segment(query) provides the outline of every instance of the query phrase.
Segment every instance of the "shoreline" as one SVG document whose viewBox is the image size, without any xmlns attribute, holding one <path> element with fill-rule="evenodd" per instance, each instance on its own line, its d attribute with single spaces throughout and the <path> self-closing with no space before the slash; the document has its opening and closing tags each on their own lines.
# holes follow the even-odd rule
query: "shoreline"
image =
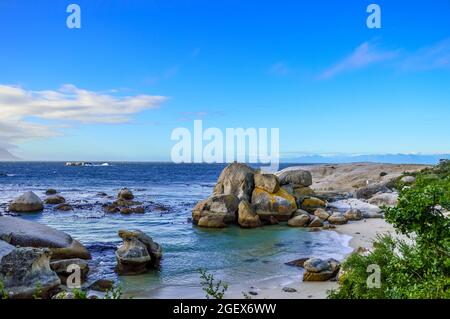
<svg viewBox="0 0 450 319">
<path fill-rule="evenodd" d="M 299 275 L 291 278 L 282 278 L 277 282 L 273 282 L 271 286 L 264 286 L 264 283 L 257 288 L 256 284 L 252 290 L 251 287 L 242 287 L 231 289 L 225 298 L 243 298 L 242 291 L 255 291 L 259 294 L 255 296 L 249 296 L 253 299 L 327 299 L 327 290 L 336 289 L 338 285 L 337 281 L 315 282 L 302 282 L 303 269 L 299 268 Z M 337 226 L 336 229 L 325 231 L 334 231 L 339 234 L 350 236 L 351 238 L 348 244 L 350 248 L 354 251 L 361 247 L 366 249 L 370 249 L 378 234 L 388 234 L 386 233 L 396 234 L 393 226 L 387 223 L 384 219 L 375 218 L 373 219 L 364 219 L 360 221 L 350 222 L 346 224 Z M 296 292 L 284 292 L 282 289 L 286 287 L 296 289 Z"/>
</svg>

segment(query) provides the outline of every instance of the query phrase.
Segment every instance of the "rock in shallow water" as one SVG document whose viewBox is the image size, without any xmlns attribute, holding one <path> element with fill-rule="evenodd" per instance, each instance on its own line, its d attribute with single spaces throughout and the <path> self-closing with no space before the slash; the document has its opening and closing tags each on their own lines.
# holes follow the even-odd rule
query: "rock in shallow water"
<svg viewBox="0 0 450 319">
<path fill-rule="evenodd" d="M 65 198 L 59 195 L 54 195 L 47 197 L 44 202 L 46 203 L 44 204 L 49 204 L 53 205 L 65 203 L 66 202 Z"/>
<path fill-rule="evenodd" d="M 123 244 L 117 250 L 115 254 L 117 259 L 117 265 L 116 270 L 119 275 L 134 275 L 143 273 L 159 265 L 160 260 L 162 257 L 162 249 L 160 245 L 152 240 L 152 238 L 138 230 L 129 231 L 123 230 L 119 230 L 119 235 L 123 240 Z"/>
<path fill-rule="evenodd" d="M 34 294 L 39 294 L 39 297 L 45 298 L 49 296 L 52 290 L 58 287 L 61 283 L 56 273 L 51 270 L 49 263 L 51 252 L 47 249 L 30 248 L 17 248 L 12 251 L 1 259 L 0 264 L 0 281 L 4 284 L 4 288 L 7 292 L 10 298 L 19 299 L 27 299 L 32 298 Z"/>
<path fill-rule="evenodd" d="M 246 200 L 242 200 L 239 204 L 238 209 L 238 222 L 241 227 L 246 228 L 252 228 L 259 227 L 261 226 L 261 222 L 259 217 L 256 213 L 251 204 Z"/>
<path fill-rule="evenodd" d="M 41 199 L 34 193 L 30 191 L 28 191 L 22 195 L 17 198 L 13 200 L 9 206 L 9 210 L 15 212 L 39 212 L 43 210 L 43 203 Z"/>
<path fill-rule="evenodd" d="M 42 224 L 15 217 L 4 216 L 0 216 L 0 239 L 1 239 L 15 246 L 26 247 L 49 248 L 52 253 L 52 259 L 65 259 L 74 258 L 89 259 L 91 258 L 90 254 L 85 247 L 75 240 L 68 234 Z"/>
</svg>

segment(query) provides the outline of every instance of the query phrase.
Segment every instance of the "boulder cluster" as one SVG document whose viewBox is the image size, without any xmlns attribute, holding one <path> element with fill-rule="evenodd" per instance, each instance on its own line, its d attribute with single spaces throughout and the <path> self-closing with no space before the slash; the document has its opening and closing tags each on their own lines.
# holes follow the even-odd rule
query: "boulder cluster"
<svg viewBox="0 0 450 319">
<path fill-rule="evenodd" d="M 362 213 L 356 209 L 350 209 L 343 214 L 338 212 L 326 212 L 327 202 L 321 198 L 311 189 L 312 179 L 310 172 L 303 170 L 292 170 L 284 171 L 278 174 L 270 174 L 261 172 L 241 163 L 232 163 L 222 171 L 210 197 L 196 204 L 192 212 L 192 218 L 194 223 L 201 227 L 218 228 L 223 228 L 230 224 L 237 224 L 244 228 L 252 228 L 286 221 L 290 227 L 322 227 L 329 224 L 334 225 L 344 224 L 349 220 L 357 220 L 362 219 Z"/>
<path fill-rule="evenodd" d="M 17 218 L 6 216 L 0 216 L 0 280 L 11 298 L 32 298 L 39 286 L 39 296 L 45 298 L 58 289 L 61 284 L 65 284 L 68 275 L 66 266 L 72 264 L 79 265 L 82 273 L 86 274 L 89 270 L 87 260 L 91 258 L 89 251 L 80 243 L 67 234 L 57 230 L 41 224 Z"/>
<path fill-rule="evenodd" d="M 104 211 L 108 213 L 120 213 L 124 215 L 135 214 L 141 214 L 145 213 L 145 209 L 141 202 L 134 201 L 134 196 L 131 190 L 126 188 L 122 188 L 119 192 L 115 201 L 109 204 L 105 204 L 103 207 Z"/>
<path fill-rule="evenodd" d="M 37 295 L 41 298 L 58 298 L 62 296 L 70 299 L 72 295 L 68 289 L 68 279 L 76 270 L 80 275 L 80 282 L 84 289 L 102 291 L 112 288 L 113 282 L 102 278 L 89 286 L 87 282 L 89 271 L 89 262 L 91 255 L 83 245 L 68 234 L 42 224 L 8 216 L 0 216 L 0 281 L 9 298 L 20 299 L 29 299 Z M 152 240 L 149 236 L 138 230 L 129 231 L 121 230 L 117 233 L 124 243 L 116 250 L 117 267 L 116 272 L 120 275 L 131 275 L 140 274 L 158 267 L 162 256 L 162 249 L 160 245 Z"/>
</svg>

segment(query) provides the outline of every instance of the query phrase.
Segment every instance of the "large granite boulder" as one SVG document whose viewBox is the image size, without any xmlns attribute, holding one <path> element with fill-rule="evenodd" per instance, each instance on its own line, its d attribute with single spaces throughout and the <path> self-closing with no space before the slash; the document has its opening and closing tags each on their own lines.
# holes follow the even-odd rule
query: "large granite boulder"
<svg viewBox="0 0 450 319">
<path fill-rule="evenodd" d="M 265 221 L 271 217 L 275 217 L 279 221 L 288 221 L 292 214 L 297 208 L 295 197 L 291 195 L 285 190 L 281 188 L 275 193 L 270 193 L 264 190 L 259 188 L 254 188 L 252 195 L 252 204 L 260 218 Z"/>
<path fill-rule="evenodd" d="M 67 259 L 74 258 L 89 259 L 91 258 L 90 254 L 84 246 L 69 235 L 65 233 L 42 224 L 15 217 L 5 216 L 0 216 L 0 239 L 14 246 L 24 247 L 49 248 L 52 254 L 51 259 Z"/>
<path fill-rule="evenodd" d="M 223 228 L 227 227 L 227 225 L 224 221 L 224 220 L 223 216 L 218 215 L 218 216 L 211 215 L 207 215 L 200 218 L 197 223 L 197 226 L 207 228 Z"/>
<path fill-rule="evenodd" d="M 280 185 L 292 184 L 296 187 L 307 187 L 311 185 L 312 185 L 312 176 L 310 172 L 308 171 L 298 169 L 296 170 L 285 170 L 278 173 L 277 174 L 278 178 L 279 176 Z"/>
<path fill-rule="evenodd" d="M 253 228 L 261 226 L 261 222 L 259 217 L 250 203 L 246 200 L 242 200 L 239 204 L 238 209 L 238 224 L 243 228 Z"/>
<path fill-rule="evenodd" d="M 308 214 L 300 214 L 291 218 L 288 222 L 288 226 L 293 227 L 305 227 L 309 224 L 310 220 L 310 215 Z"/>
<path fill-rule="evenodd" d="M 138 230 L 129 231 L 123 230 L 119 230 L 118 234 L 123 239 L 123 243 L 115 252 L 117 263 L 116 270 L 119 275 L 131 275 L 142 274 L 159 265 L 160 260 L 162 257 L 162 250 L 161 246 L 153 241 L 151 237 Z"/>
<path fill-rule="evenodd" d="M 248 166 L 244 164 L 238 163 L 232 163 L 227 166 L 221 173 L 218 180 L 213 192 L 213 195 L 228 195 L 230 194 L 236 196 L 240 200 L 245 199 L 249 201 L 251 200 L 252 191 L 254 187 L 254 178 L 255 170 Z"/>
<path fill-rule="evenodd" d="M 326 281 L 336 277 L 339 271 L 340 267 L 340 263 L 334 259 L 331 258 L 324 260 L 317 258 L 312 258 L 304 262 L 305 271 L 303 275 L 303 281 Z"/>
<path fill-rule="evenodd" d="M 22 195 L 12 201 L 9 206 L 9 210 L 15 212 L 39 212 L 43 210 L 43 203 L 41 199 L 34 193 L 30 191 L 28 191 Z"/>
<path fill-rule="evenodd" d="M 279 181 L 277 176 L 272 174 L 264 174 L 258 173 L 254 175 L 255 188 L 256 187 L 262 189 L 270 193 L 275 193 L 279 190 L 280 186 Z"/>
<path fill-rule="evenodd" d="M 59 286 L 61 282 L 56 273 L 51 270 L 49 263 L 51 252 L 47 249 L 42 249 L 26 247 L 27 248 L 17 248 L 1 258 L 0 263 L 0 280 L 3 284 L 5 290 L 8 294 L 9 298 L 20 299 L 28 299 L 36 295 L 42 298 L 47 298 L 52 291 Z"/>
<path fill-rule="evenodd" d="M 201 226 L 208 227 L 203 223 L 207 220 L 204 218 L 204 222 L 200 224 L 199 222 L 202 217 L 215 217 L 213 218 L 208 218 L 208 220 L 216 220 L 221 219 L 225 225 L 236 221 L 236 213 L 238 209 L 239 201 L 238 197 L 229 193 L 228 195 L 219 195 L 213 196 L 209 198 L 198 203 L 194 208 L 192 214 L 193 221 Z"/>
</svg>

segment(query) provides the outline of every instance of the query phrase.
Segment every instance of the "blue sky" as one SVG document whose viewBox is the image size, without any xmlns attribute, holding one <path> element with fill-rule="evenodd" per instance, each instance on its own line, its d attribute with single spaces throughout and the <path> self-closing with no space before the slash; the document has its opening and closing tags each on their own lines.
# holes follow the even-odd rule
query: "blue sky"
<svg viewBox="0 0 450 319">
<path fill-rule="evenodd" d="M 171 131 L 177 127 L 192 128 L 194 119 L 203 119 L 205 127 L 280 128 L 281 155 L 352 153 L 450 153 L 450 2 L 442 0 L 430 1 L 234 1 L 115 1 L 46 1 L 2 0 L 0 7 L 0 146 L 25 159 L 82 160 L 169 160 L 171 149 L 175 142 L 170 140 Z M 366 8 L 372 2 L 381 6 L 382 29 L 368 29 Z M 71 2 L 81 6 L 81 29 L 68 29 L 66 8 Z M 74 110 L 69 102 L 78 98 L 90 109 Z"/>
</svg>

